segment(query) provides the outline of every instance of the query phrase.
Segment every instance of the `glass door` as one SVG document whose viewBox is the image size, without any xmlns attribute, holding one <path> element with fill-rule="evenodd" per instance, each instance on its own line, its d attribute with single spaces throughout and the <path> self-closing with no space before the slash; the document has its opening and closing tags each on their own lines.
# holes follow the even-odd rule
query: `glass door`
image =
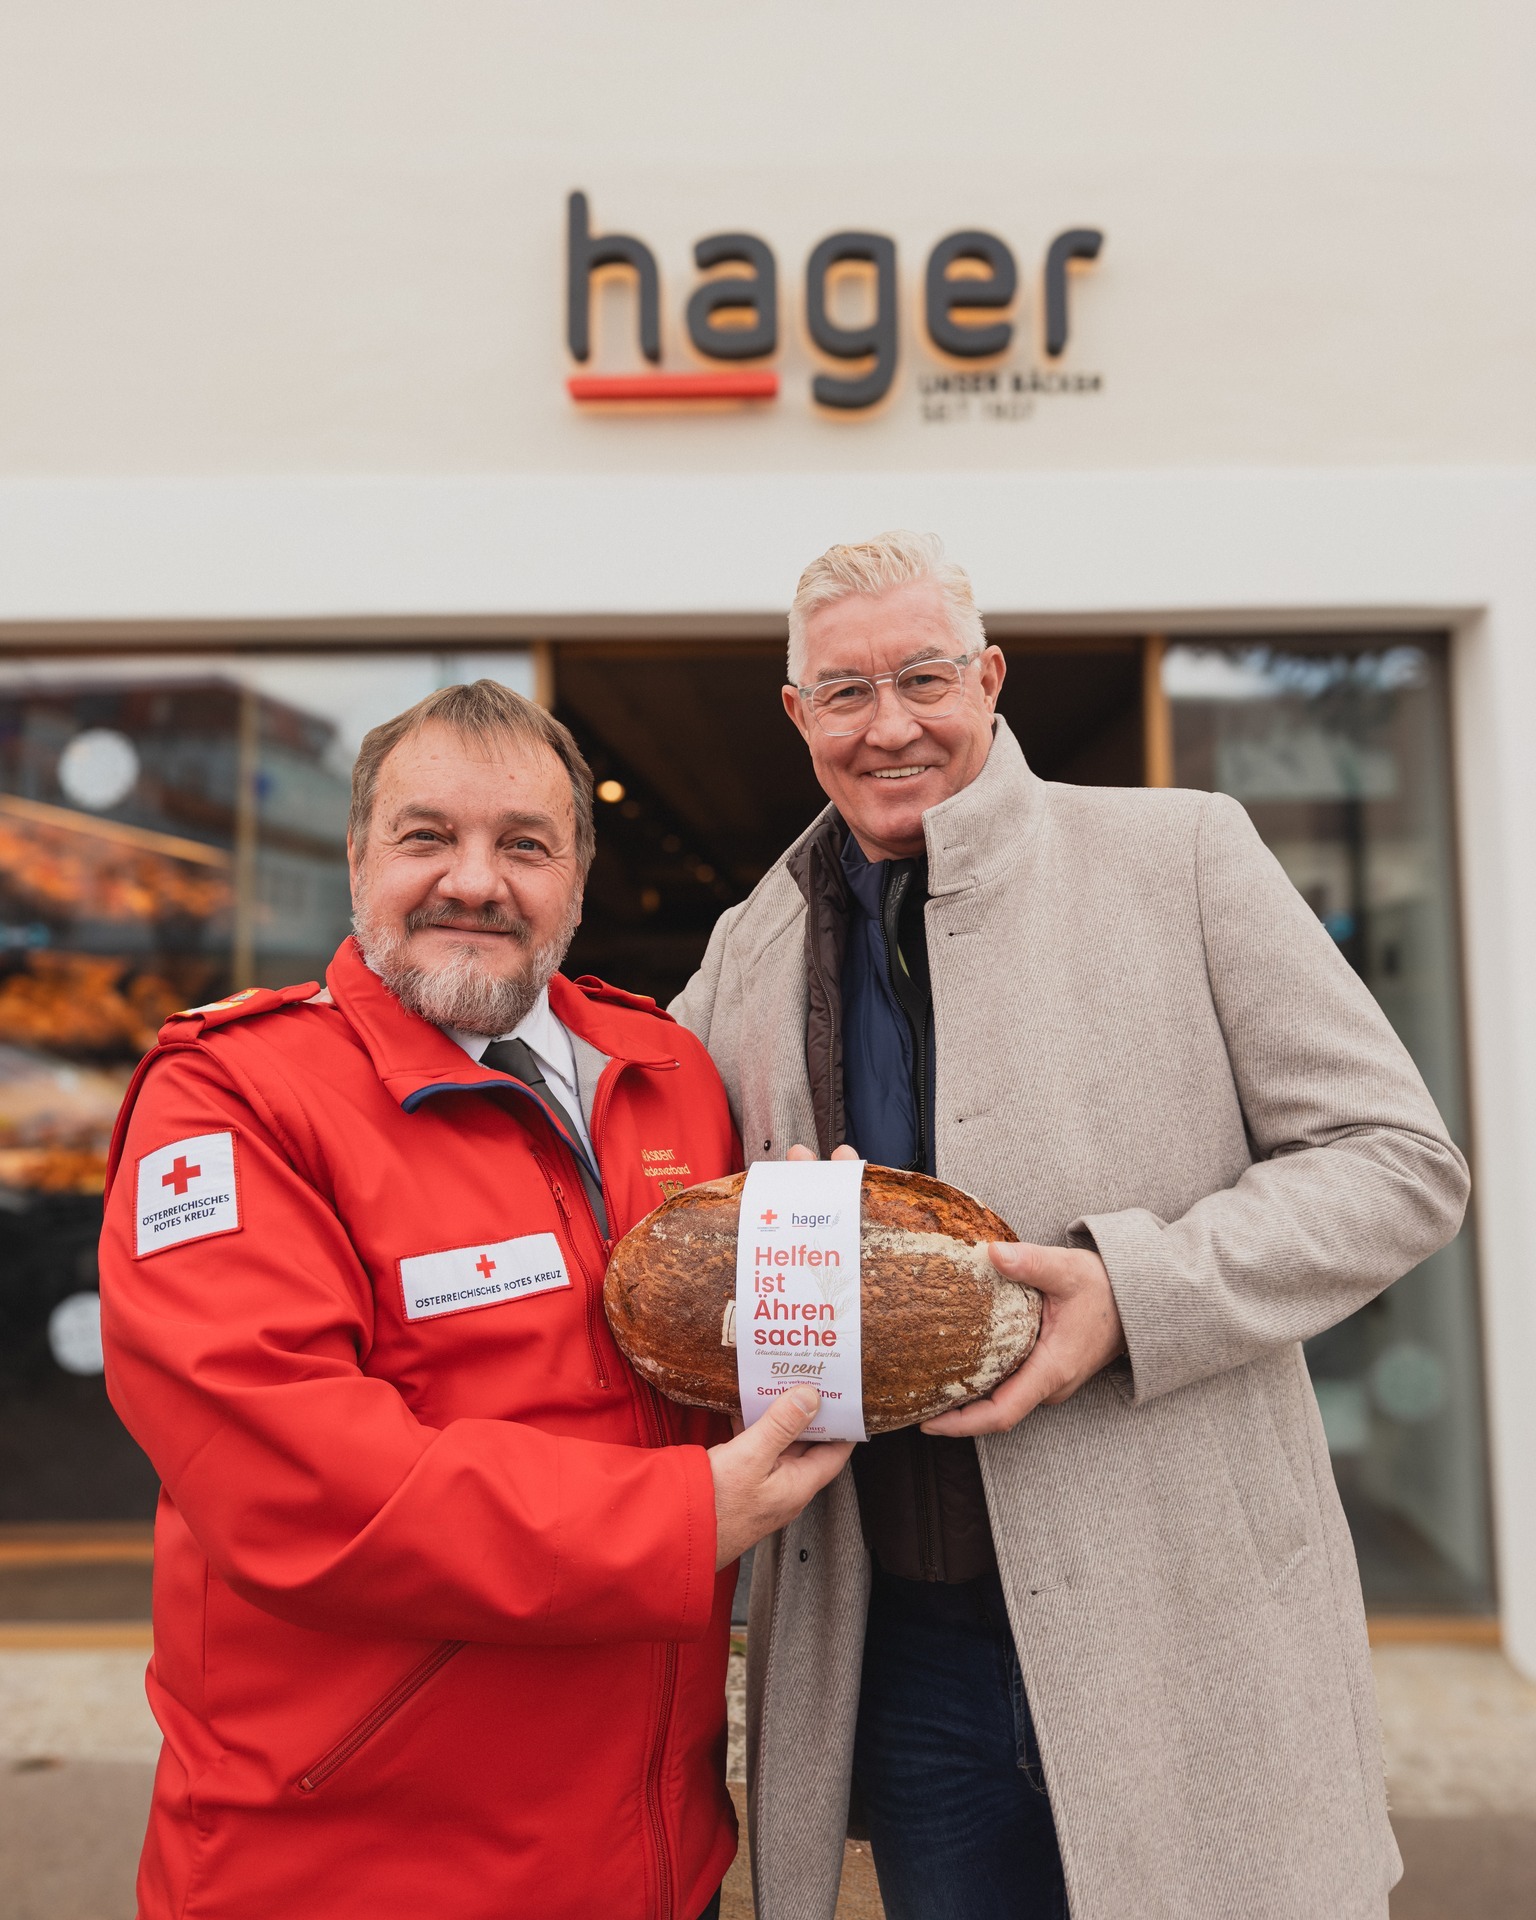
<svg viewBox="0 0 1536 1920">
<path fill-rule="evenodd" d="M 1378 1001 L 1417 1063 L 1457 1143 L 1468 1144 L 1449 736 L 1447 646 L 1438 636 L 1184 642 L 1162 651 L 1157 694 L 1165 704 L 1170 784 L 1224 791 L 1243 802 L 1268 846 Z M 1415 1612 L 1485 1611 L 1493 1604 L 1474 1235 L 1470 1222 L 1453 1243 L 1357 1314 L 1309 1344 L 1307 1353 L 1370 1607 Z"/>
</svg>

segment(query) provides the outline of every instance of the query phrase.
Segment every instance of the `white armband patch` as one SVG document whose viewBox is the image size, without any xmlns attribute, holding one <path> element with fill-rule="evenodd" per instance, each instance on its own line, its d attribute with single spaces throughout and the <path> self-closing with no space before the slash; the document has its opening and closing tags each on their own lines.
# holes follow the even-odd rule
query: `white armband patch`
<svg viewBox="0 0 1536 1920">
<path fill-rule="evenodd" d="M 572 1286 L 556 1236 L 546 1232 L 490 1243 L 401 1258 L 398 1263 L 406 1317 L 412 1321 L 479 1308 Z"/>
<path fill-rule="evenodd" d="M 141 1156 L 137 1164 L 135 1258 L 140 1258 L 195 1239 L 238 1231 L 241 1225 L 234 1133 L 222 1131 L 182 1139 Z"/>
</svg>

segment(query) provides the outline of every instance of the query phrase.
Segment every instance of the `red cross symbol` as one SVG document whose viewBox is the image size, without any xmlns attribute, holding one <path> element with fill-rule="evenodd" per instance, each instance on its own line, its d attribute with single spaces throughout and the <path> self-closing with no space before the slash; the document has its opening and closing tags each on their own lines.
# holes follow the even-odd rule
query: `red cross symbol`
<svg viewBox="0 0 1536 1920">
<path fill-rule="evenodd" d="M 764 1211 L 761 1216 L 761 1224 L 765 1226 L 770 1226 L 774 1224 L 778 1217 L 775 1211 L 770 1208 Z"/>
<path fill-rule="evenodd" d="M 169 1172 L 162 1176 L 162 1186 L 173 1187 L 178 1197 L 184 1195 L 191 1181 L 201 1177 L 201 1168 L 197 1165 L 188 1165 L 184 1155 L 179 1154 Z"/>
<path fill-rule="evenodd" d="M 476 1263 L 476 1269 L 484 1278 L 488 1279 L 490 1275 L 495 1269 L 496 1263 L 490 1259 L 486 1254 L 482 1254 Z"/>
</svg>

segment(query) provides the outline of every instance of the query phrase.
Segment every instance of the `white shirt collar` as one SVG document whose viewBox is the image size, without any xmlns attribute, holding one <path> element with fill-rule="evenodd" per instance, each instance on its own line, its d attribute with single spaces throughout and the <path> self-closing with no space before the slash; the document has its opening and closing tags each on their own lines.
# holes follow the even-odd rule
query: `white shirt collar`
<svg viewBox="0 0 1536 1920">
<path fill-rule="evenodd" d="M 551 1011 L 547 986 L 521 1021 L 506 1034 L 490 1036 L 450 1027 L 443 1030 L 477 1062 L 494 1040 L 521 1038 L 544 1066 L 553 1067 L 562 1079 L 574 1080 L 574 1057 L 568 1033 Z"/>
<path fill-rule="evenodd" d="M 509 1033 L 494 1037 L 449 1027 L 442 1030 L 473 1059 L 479 1063 L 493 1039 L 522 1038 L 536 1058 L 550 1088 L 568 1112 L 590 1159 L 592 1150 L 587 1117 L 583 1109 L 574 1049 L 568 1030 L 551 1011 L 547 986 L 531 1009 Z"/>
</svg>

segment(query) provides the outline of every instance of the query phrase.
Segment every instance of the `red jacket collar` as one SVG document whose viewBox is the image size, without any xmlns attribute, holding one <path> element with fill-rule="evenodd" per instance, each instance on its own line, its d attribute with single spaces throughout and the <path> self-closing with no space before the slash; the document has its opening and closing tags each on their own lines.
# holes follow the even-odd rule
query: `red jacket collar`
<svg viewBox="0 0 1536 1920">
<path fill-rule="evenodd" d="M 338 948 L 325 977 L 332 998 L 361 1040 L 383 1085 L 402 1106 L 430 1087 L 506 1086 L 506 1077 L 480 1065 L 441 1029 L 405 1008 L 364 961 L 354 938 L 349 938 Z M 642 1029 L 653 1017 L 595 999 L 558 973 L 549 982 L 551 1010 L 569 1030 L 608 1057 L 639 1066 L 671 1067 L 677 1064 L 676 1048 L 669 1045 L 666 1025 L 658 1025 L 658 1045 Z"/>
</svg>

